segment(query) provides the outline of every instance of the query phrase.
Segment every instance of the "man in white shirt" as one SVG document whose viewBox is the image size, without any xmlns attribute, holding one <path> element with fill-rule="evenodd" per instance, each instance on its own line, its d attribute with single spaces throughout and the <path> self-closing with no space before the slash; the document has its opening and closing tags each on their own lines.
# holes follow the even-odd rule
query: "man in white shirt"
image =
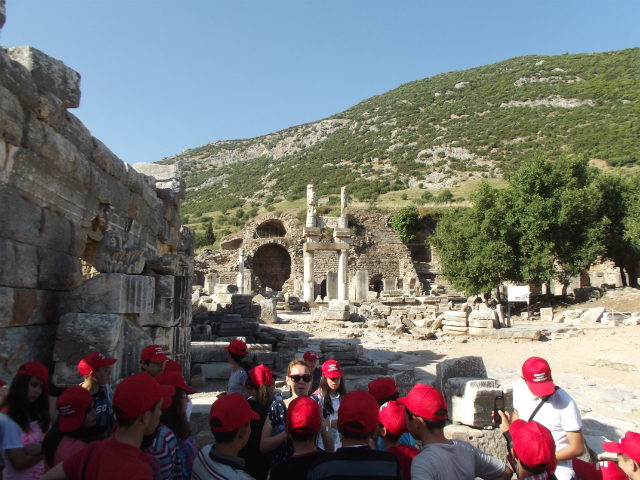
<svg viewBox="0 0 640 480">
<path fill-rule="evenodd" d="M 522 371 L 523 377 L 515 382 L 513 390 L 513 400 L 514 412 L 512 421 L 521 419 L 527 422 L 533 420 L 549 429 L 554 439 L 556 447 L 556 457 L 558 464 L 555 474 L 558 480 L 571 480 L 574 476 L 572 465 L 572 459 L 581 456 L 584 451 L 584 443 L 581 416 L 575 401 L 563 390 L 555 386 L 552 379 L 550 367 L 546 360 L 538 357 L 531 357 L 523 364 Z M 502 431 L 508 430 L 510 424 L 506 416 L 501 427 Z"/>
</svg>

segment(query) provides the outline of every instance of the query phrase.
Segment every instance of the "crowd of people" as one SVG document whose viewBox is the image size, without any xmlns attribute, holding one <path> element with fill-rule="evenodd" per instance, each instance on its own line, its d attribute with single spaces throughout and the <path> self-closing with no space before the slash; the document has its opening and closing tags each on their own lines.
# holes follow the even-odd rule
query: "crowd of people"
<svg viewBox="0 0 640 480">
<path fill-rule="evenodd" d="M 78 366 L 80 384 L 66 389 L 57 398 L 52 419 L 49 400 L 48 369 L 37 361 L 21 365 L 8 388 L 0 382 L 0 435 L 3 479 L 88 480 L 116 479 L 181 480 L 235 479 L 308 480 L 353 478 L 435 480 L 510 479 L 515 475 L 522 480 L 570 479 L 599 480 L 627 479 L 640 480 L 640 434 L 629 432 L 617 442 L 604 443 L 604 450 L 618 454 L 618 462 L 589 463 L 579 460 L 584 447 L 580 414 L 573 399 L 554 383 L 546 360 L 533 356 L 523 364 L 522 377 L 514 386 L 514 414 L 499 410 L 499 425 L 507 442 L 507 464 L 464 441 L 448 439 L 444 433 L 449 410 L 442 394 L 433 387 L 418 383 L 402 398 L 393 378 L 380 378 L 368 383 L 368 389 L 347 392 L 339 362 L 327 359 L 319 368 L 317 353 L 310 351 L 288 365 L 285 381 L 288 392 L 276 396 L 276 374 L 264 365 L 252 366 L 247 360 L 247 345 L 237 338 L 226 348 L 228 361 L 233 367 L 227 390 L 210 405 L 209 424 L 215 443 L 197 450 L 189 422 L 192 406 L 189 395 L 197 392 L 186 384 L 179 364 L 169 359 L 159 345 L 150 345 L 141 352 L 141 372 L 124 379 L 113 392 L 110 386 L 110 368 L 116 361 L 96 352 L 85 357 Z"/>
</svg>

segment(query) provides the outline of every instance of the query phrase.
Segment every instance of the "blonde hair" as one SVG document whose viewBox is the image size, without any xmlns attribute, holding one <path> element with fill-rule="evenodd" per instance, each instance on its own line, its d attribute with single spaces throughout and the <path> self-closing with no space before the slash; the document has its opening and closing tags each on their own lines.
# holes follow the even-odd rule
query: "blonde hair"
<svg viewBox="0 0 640 480">
<path fill-rule="evenodd" d="M 297 366 L 301 366 L 305 368 L 310 374 L 310 370 L 308 366 L 304 360 L 299 359 L 295 359 L 289 363 L 287 371 L 287 376 L 290 376 L 291 370 L 292 372 L 293 367 Z"/>
</svg>

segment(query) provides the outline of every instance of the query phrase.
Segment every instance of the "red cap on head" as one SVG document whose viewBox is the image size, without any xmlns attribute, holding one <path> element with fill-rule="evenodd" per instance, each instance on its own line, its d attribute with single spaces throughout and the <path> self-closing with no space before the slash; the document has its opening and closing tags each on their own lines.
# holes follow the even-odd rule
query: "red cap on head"
<svg viewBox="0 0 640 480">
<path fill-rule="evenodd" d="M 297 433 L 304 434 L 315 433 L 321 425 L 321 415 L 319 405 L 312 398 L 305 396 L 301 396 L 291 401 L 286 412 L 286 424 L 289 430 Z"/>
<path fill-rule="evenodd" d="M 605 461 L 600 464 L 601 468 L 602 476 L 603 480 L 628 480 L 629 478 L 625 473 L 616 463 L 612 462 Z"/>
<path fill-rule="evenodd" d="M 271 385 L 274 377 L 273 372 L 269 368 L 264 365 L 259 365 L 249 371 L 248 374 L 251 380 L 255 386 L 259 387 L 262 385 Z"/>
<path fill-rule="evenodd" d="M 209 417 L 211 430 L 217 432 L 231 432 L 247 424 L 251 420 L 259 420 L 260 416 L 252 410 L 246 399 L 238 393 L 228 394 L 218 399 L 212 404 Z M 211 426 L 211 420 L 216 419 L 222 424 L 219 426 Z"/>
<path fill-rule="evenodd" d="M 303 358 L 305 360 L 310 360 L 310 361 L 319 359 L 318 358 L 317 354 L 315 351 L 311 350 L 304 353 Z"/>
<path fill-rule="evenodd" d="M 172 397 L 175 393 L 175 388 L 171 386 L 158 384 L 155 379 L 145 372 L 126 377 L 116 388 L 113 399 L 112 405 L 123 411 L 121 415 L 116 414 L 117 417 L 125 419 L 132 418 L 145 412 L 151 408 L 160 398 Z"/>
<path fill-rule="evenodd" d="M 75 430 L 83 425 L 86 414 L 86 410 L 93 402 L 93 397 L 88 390 L 80 386 L 72 386 L 64 391 L 59 397 L 56 402 L 56 407 L 59 414 L 59 430 L 64 433 Z"/>
<path fill-rule="evenodd" d="M 6 386 L 6 382 L 0 379 L 0 388 L 4 386 L 5 384 Z"/>
<path fill-rule="evenodd" d="M 158 345 L 150 345 L 142 350 L 141 355 L 141 361 L 145 361 L 149 360 L 156 363 L 161 363 L 169 360 L 164 351 L 162 347 Z"/>
<path fill-rule="evenodd" d="M 389 401 L 380 407 L 379 417 L 379 421 L 391 434 L 398 436 L 408 432 L 406 425 L 406 420 L 405 409 L 394 401 Z"/>
<path fill-rule="evenodd" d="M 160 385 L 169 385 L 176 389 L 181 389 L 185 391 L 189 394 L 197 393 L 198 391 L 188 386 L 187 385 L 185 380 L 181 373 L 176 371 L 165 371 L 161 374 L 154 378 Z"/>
<path fill-rule="evenodd" d="M 331 379 L 344 376 L 342 374 L 341 367 L 338 361 L 334 360 L 328 360 L 323 363 L 322 368 L 322 373 L 326 378 Z"/>
<path fill-rule="evenodd" d="M 377 400 L 383 399 L 391 396 L 398 392 L 398 388 L 393 378 L 380 378 L 368 383 L 368 389 L 370 394 Z"/>
<path fill-rule="evenodd" d="M 101 367 L 105 367 L 110 366 L 118 361 L 115 359 L 111 359 L 107 358 L 99 352 L 95 352 L 88 355 L 79 362 L 78 366 L 78 370 L 82 376 L 87 375 Z"/>
<path fill-rule="evenodd" d="M 522 372 L 523 376 L 531 392 L 538 397 L 543 397 L 551 395 L 555 392 L 555 386 L 552 379 L 550 366 L 547 361 L 539 357 L 531 357 L 523 363 Z"/>
<path fill-rule="evenodd" d="M 224 348 L 224 350 L 227 350 L 232 353 L 239 355 L 245 355 L 248 353 L 247 350 L 247 346 L 245 342 L 239 339 L 236 339 L 232 340 L 229 346 Z"/>
<path fill-rule="evenodd" d="M 523 464 L 532 468 L 542 469 L 550 473 L 554 472 L 557 465 L 555 441 L 549 429 L 535 421 L 524 422 L 526 421 L 519 419 L 512 423 L 509 430 L 513 439 L 513 447 L 516 454 Z"/>
<path fill-rule="evenodd" d="M 611 453 L 622 454 L 635 461 L 640 463 L 640 433 L 628 432 L 617 442 L 605 442 L 602 446 L 604 450 Z"/>
<path fill-rule="evenodd" d="M 49 391 L 49 386 L 48 388 L 47 382 L 49 374 L 49 370 L 42 364 L 38 362 L 31 362 L 26 362 L 20 366 L 17 372 L 19 374 L 35 377 L 43 381 L 47 392 Z"/>
<path fill-rule="evenodd" d="M 352 432 L 363 433 L 371 432 L 376 428 L 378 420 L 378 406 L 374 397 L 365 390 L 360 389 L 346 394 L 342 400 L 338 412 L 338 421 L 342 427 Z M 357 428 L 347 425 L 351 422 L 358 422 L 363 428 Z"/>
<path fill-rule="evenodd" d="M 178 363 L 172 360 L 168 360 L 165 364 L 164 368 L 164 372 L 181 372 L 182 370 L 182 366 Z"/>
<path fill-rule="evenodd" d="M 431 421 L 447 420 L 447 412 L 437 416 L 438 411 L 443 409 L 448 412 L 446 401 L 441 393 L 433 387 L 418 383 L 411 389 L 406 397 L 402 397 L 397 400 L 398 404 L 406 406 L 412 413 Z"/>
</svg>

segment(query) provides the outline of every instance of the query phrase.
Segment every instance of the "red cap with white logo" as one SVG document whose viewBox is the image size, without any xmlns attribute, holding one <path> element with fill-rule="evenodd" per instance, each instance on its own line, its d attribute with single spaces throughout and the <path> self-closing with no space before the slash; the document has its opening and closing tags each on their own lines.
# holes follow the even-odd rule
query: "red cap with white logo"
<svg viewBox="0 0 640 480">
<path fill-rule="evenodd" d="M 635 461 L 640 463 L 640 433 L 628 432 L 617 442 L 605 442 L 602 446 L 604 450 L 611 453 L 622 454 Z"/>
<path fill-rule="evenodd" d="M 523 363 L 522 372 L 523 376 L 531 392 L 538 397 L 545 397 L 551 395 L 555 392 L 555 386 L 552 379 L 550 366 L 547 361 L 539 357 L 531 357 Z"/>
<path fill-rule="evenodd" d="M 81 375 L 83 376 L 87 375 L 101 367 L 105 367 L 113 365 L 118 360 L 107 358 L 99 352 L 95 352 L 88 355 L 79 362 L 78 369 Z"/>
<path fill-rule="evenodd" d="M 380 407 L 379 418 L 379 422 L 391 433 L 399 437 L 403 434 L 408 432 L 406 424 L 405 408 L 394 401 L 389 401 Z"/>
<path fill-rule="evenodd" d="M 342 374 L 341 367 L 338 361 L 334 360 L 328 360 L 323 363 L 322 368 L 322 373 L 326 378 L 331 379 L 344 376 Z"/>
<path fill-rule="evenodd" d="M 156 363 L 161 363 L 169 360 L 164 351 L 162 347 L 158 345 L 150 345 L 143 349 L 141 353 L 141 361 L 145 361 L 149 360 Z"/>
<path fill-rule="evenodd" d="M 59 430 L 64 433 L 75 430 L 83 425 L 87 409 L 93 402 L 93 397 L 88 390 L 80 386 L 72 386 L 64 391 L 56 401 L 56 407 L 59 414 Z"/>
<path fill-rule="evenodd" d="M 318 359 L 317 353 L 315 351 L 311 350 L 304 353 L 303 358 L 305 360 L 313 361 Z"/>
</svg>

